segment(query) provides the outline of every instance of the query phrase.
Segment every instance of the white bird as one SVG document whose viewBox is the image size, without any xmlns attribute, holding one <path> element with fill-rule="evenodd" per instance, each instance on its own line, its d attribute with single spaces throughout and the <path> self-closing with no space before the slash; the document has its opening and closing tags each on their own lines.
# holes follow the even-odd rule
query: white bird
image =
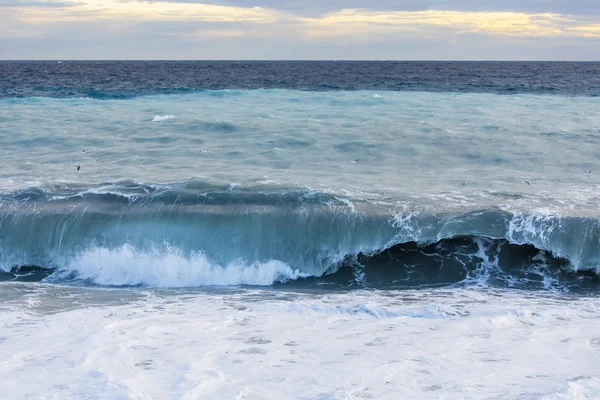
<svg viewBox="0 0 600 400">
<path fill-rule="evenodd" d="M 360 159 L 355 159 L 357 160 L 351 160 L 351 163 L 355 164 L 359 162 Z"/>
<path fill-rule="evenodd" d="M 522 179 L 522 183 L 525 183 L 531 186 L 531 184 L 528 180 L 524 179 L 523 181 Z"/>
<path fill-rule="evenodd" d="M 585 174 L 591 174 L 592 171 L 590 170 L 586 170 L 584 169 Z"/>
</svg>

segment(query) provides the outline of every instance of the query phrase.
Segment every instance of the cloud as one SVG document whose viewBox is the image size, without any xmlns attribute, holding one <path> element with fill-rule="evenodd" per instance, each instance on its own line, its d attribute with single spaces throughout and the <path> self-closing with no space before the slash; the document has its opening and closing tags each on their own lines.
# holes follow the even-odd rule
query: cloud
<svg viewBox="0 0 600 400">
<path fill-rule="evenodd" d="M 564 54 L 578 54 L 580 58 L 589 58 L 600 37 L 600 16 L 550 12 L 500 11 L 496 10 L 461 10 L 471 4 L 474 9 L 483 1 L 445 3 L 445 8 L 454 5 L 456 9 L 422 9 L 415 0 L 393 1 L 346 0 L 345 5 L 363 5 L 358 8 L 337 8 L 316 12 L 342 4 L 341 0 L 327 2 L 327 8 L 315 0 L 304 2 L 311 11 L 294 11 L 301 3 L 296 0 L 260 3 L 260 8 L 251 0 L 237 0 L 208 4 L 185 0 L 174 1 L 104 0 L 59 1 L 51 0 L 0 0 L 0 54 L 14 58 L 19 54 L 35 54 L 29 58 L 40 58 L 39 46 L 34 46 L 36 40 L 49 46 L 71 49 L 74 58 L 104 58 L 102 54 L 115 54 L 107 58 L 143 58 L 150 54 L 158 54 L 152 58 L 169 58 L 159 54 L 176 54 L 175 58 L 184 58 L 174 49 L 191 43 L 222 52 L 221 58 L 362 58 L 378 57 L 388 59 L 398 54 L 411 59 L 402 49 L 409 49 L 414 57 L 423 58 L 422 53 L 411 44 L 422 43 L 435 59 L 455 59 L 456 54 L 472 54 L 466 58 L 479 59 L 489 52 L 473 45 L 465 50 L 466 43 L 496 43 L 503 52 L 514 47 L 513 52 L 499 58 L 521 58 L 521 49 L 530 49 L 522 54 L 533 56 L 535 43 L 547 49 L 560 40 L 560 49 L 567 49 L 566 42 L 576 50 Z M 204 51 L 186 58 L 214 58 Z M 18 49 L 17 42 L 29 49 Z M 553 0 L 543 2 L 553 7 Z M 141 42 L 149 47 L 141 49 Z M 558 53 L 545 50 L 557 57 Z M 388 56 L 384 51 L 388 45 Z"/>
<path fill-rule="evenodd" d="M 569 28 L 570 31 L 574 31 L 581 35 L 585 37 L 595 37 L 600 38 L 600 24 L 595 24 L 597 25 L 591 25 L 577 26 Z"/>
<path fill-rule="evenodd" d="M 548 13 L 582 15 L 600 15 L 600 2 L 596 0 L 581 0 L 575 1 L 553 0 L 416 0 L 279 0 L 148 0 L 152 1 L 167 1 L 173 3 L 205 3 L 243 7 L 252 7 L 256 6 L 288 12 L 304 16 L 314 16 L 344 9 L 353 9 L 358 8 L 379 11 L 425 11 L 430 10 L 479 12 L 480 11 L 494 11 L 499 12 L 504 11 L 530 13 Z"/>
<path fill-rule="evenodd" d="M 598 21 L 591 21 L 589 16 L 584 17 L 551 13 L 531 13 L 507 11 L 453 11 L 441 10 L 405 11 L 358 9 L 343 9 L 312 17 L 302 16 L 270 8 L 233 6 L 197 3 L 158 1 L 154 2 L 111 0 L 85 0 L 75 3 L 49 2 L 47 8 L 40 5 L 44 2 L 36 2 L 34 7 L 25 3 L 13 8 L 12 18 L 22 23 L 39 24 L 65 23 L 98 20 L 137 24 L 144 21 L 202 22 L 219 23 L 247 23 L 294 26 L 298 34 L 310 37 L 327 36 L 348 36 L 367 35 L 379 32 L 420 31 L 430 34 L 452 31 L 457 34 L 472 32 L 510 36 L 585 36 L 596 35 Z M 236 37 L 242 33 L 238 28 L 226 27 L 229 33 L 236 32 Z M 9 0 L 0 0 L 7 6 Z"/>
<path fill-rule="evenodd" d="M 431 31 L 432 29 L 452 30 L 459 34 L 473 32 L 512 36 L 554 36 L 562 34 L 565 28 L 574 21 L 557 14 L 532 14 L 509 12 L 470 12 L 448 11 L 426 11 L 404 12 L 357 10 L 342 10 L 317 18 L 303 18 L 305 22 L 311 26 L 311 34 L 316 36 L 320 33 L 338 35 L 350 35 L 375 29 L 379 31 L 388 30 Z"/>
<path fill-rule="evenodd" d="M 39 23 L 48 22 L 61 22 L 104 19 L 119 20 L 132 20 L 139 21 L 148 20 L 165 21 L 169 20 L 178 21 L 239 22 L 248 22 L 269 23 L 278 20 L 277 11 L 255 7 L 250 8 L 209 4 L 130 1 L 108 0 L 88 0 L 71 5 L 67 8 L 59 8 L 55 6 L 47 7 L 42 7 L 38 4 L 34 7 L 20 5 L 12 7 L 21 11 L 16 17 L 20 20 Z"/>
<path fill-rule="evenodd" d="M 4 0 L 0 0 L 0 7 L 11 7 L 28 8 L 32 7 L 49 8 L 60 8 L 71 7 L 84 4 L 84 3 L 75 2 L 71 1 L 33 1 L 26 1 Z"/>
<path fill-rule="evenodd" d="M 240 29 L 200 29 L 196 30 L 181 32 L 172 32 L 167 35 L 174 36 L 191 37 L 206 38 L 227 38 L 247 36 L 250 35 L 248 31 Z"/>
</svg>

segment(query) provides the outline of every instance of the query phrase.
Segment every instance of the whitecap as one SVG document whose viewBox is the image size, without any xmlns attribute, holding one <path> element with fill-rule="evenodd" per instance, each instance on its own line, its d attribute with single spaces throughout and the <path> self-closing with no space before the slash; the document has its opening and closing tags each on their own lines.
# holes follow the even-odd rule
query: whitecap
<svg viewBox="0 0 600 400">
<path fill-rule="evenodd" d="M 155 115 L 152 121 L 153 122 L 159 122 L 167 120 L 174 119 L 175 117 L 176 116 L 170 115 L 166 115 L 162 116 L 158 115 Z"/>
</svg>

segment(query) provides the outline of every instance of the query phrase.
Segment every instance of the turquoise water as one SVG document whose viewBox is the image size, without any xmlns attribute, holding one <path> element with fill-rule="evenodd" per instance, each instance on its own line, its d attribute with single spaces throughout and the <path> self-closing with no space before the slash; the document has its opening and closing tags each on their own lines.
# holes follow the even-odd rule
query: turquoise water
<svg viewBox="0 0 600 400">
<path fill-rule="evenodd" d="M 515 264 L 537 265 L 551 257 L 571 271 L 597 269 L 599 245 L 597 146 L 600 136 L 600 97 L 355 91 L 311 92 L 288 90 L 224 90 L 182 94 L 145 96 L 122 100 L 30 98 L 0 100 L 0 164 L 2 267 L 7 272 L 18 266 L 31 265 L 60 271 L 54 276 L 79 278 L 107 285 L 142 284 L 161 286 L 193 286 L 209 284 L 266 284 L 328 274 L 358 256 L 371 256 L 402 243 L 428 244 L 457 237 L 474 238 L 465 273 L 483 262 L 494 265 L 501 240 L 532 247 L 549 255 L 522 252 L 525 259 Z M 509 256 L 499 264 L 516 262 Z"/>
<path fill-rule="evenodd" d="M 62 99 L 38 98 L 1 100 L 0 139 L 3 143 L 0 170 L 3 189 L 59 182 L 87 184 L 127 179 L 147 183 L 179 182 L 188 179 L 206 180 L 219 184 L 305 186 L 341 192 L 345 190 L 372 195 L 383 193 L 403 196 L 486 190 L 561 197 L 569 194 L 590 192 L 597 181 L 582 170 L 592 168 L 598 160 L 596 146 L 600 138 L 600 99 L 585 97 L 433 93 L 371 92 L 304 92 L 281 90 L 221 91 L 182 95 L 149 96 L 125 100 Z M 153 122 L 156 116 L 173 116 L 169 119 Z M 528 179 L 534 186 L 524 187 L 521 179 Z"/>
</svg>

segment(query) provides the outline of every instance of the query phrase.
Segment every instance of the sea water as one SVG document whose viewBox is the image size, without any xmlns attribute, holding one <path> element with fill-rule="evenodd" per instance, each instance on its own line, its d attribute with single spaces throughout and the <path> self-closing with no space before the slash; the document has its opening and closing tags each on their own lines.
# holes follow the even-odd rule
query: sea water
<svg viewBox="0 0 600 400">
<path fill-rule="evenodd" d="M 482 399 L 487 398 L 572 399 L 600 397 L 600 290 L 600 183 L 597 169 L 600 140 L 600 63 L 460 63 L 160 62 L 2 62 L 0 66 L 0 364 L 4 377 L 0 386 L 10 398 L 182 398 L 297 399 L 412 398 Z"/>
</svg>

